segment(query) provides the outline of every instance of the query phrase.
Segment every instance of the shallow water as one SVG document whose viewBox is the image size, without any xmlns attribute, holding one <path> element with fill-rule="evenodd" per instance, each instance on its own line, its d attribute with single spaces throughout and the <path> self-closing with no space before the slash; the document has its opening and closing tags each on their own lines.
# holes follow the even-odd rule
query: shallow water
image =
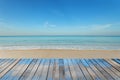
<svg viewBox="0 0 120 80">
<path fill-rule="evenodd" d="M 0 36 L 0 49 L 8 49 L 12 50 L 17 49 L 67 49 L 84 50 L 97 50 L 95 49 L 104 50 L 120 50 L 120 36 Z"/>
</svg>

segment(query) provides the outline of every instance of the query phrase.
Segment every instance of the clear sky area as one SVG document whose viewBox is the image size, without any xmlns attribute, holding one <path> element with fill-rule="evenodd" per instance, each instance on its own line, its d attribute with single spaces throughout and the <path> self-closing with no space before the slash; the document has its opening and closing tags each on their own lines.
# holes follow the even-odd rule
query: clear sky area
<svg viewBox="0 0 120 80">
<path fill-rule="evenodd" d="M 115 35 L 120 36 L 120 0 L 0 0 L 0 34 L 1 36 L 8 35 Z"/>
</svg>

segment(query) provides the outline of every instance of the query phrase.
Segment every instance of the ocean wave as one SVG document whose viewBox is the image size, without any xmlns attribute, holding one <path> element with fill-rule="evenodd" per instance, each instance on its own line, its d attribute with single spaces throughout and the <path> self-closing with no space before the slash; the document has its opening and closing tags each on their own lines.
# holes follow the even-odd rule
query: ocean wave
<svg viewBox="0 0 120 80">
<path fill-rule="evenodd" d="M 120 50 L 120 46 L 0 46 L 0 50 L 24 50 L 37 49 L 61 49 L 74 50 Z"/>
</svg>

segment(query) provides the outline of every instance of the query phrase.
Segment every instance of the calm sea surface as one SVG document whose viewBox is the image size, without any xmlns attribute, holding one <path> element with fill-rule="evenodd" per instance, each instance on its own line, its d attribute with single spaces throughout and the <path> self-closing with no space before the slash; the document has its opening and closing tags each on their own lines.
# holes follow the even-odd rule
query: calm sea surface
<svg viewBox="0 0 120 80">
<path fill-rule="evenodd" d="M 102 50 L 100 49 L 105 50 L 120 50 L 120 37 L 118 36 L 114 37 L 116 36 L 0 36 L 0 49 L 9 49 L 11 50 L 18 49 L 22 50 L 20 49 L 67 49 L 84 50 L 95 50 L 97 49 Z"/>
</svg>

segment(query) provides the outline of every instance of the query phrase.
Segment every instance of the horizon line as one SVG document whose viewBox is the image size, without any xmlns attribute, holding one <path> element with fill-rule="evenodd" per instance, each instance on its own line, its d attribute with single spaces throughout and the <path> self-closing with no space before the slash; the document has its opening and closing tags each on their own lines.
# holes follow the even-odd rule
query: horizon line
<svg viewBox="0 0 120 80">
<path fill-rule="evenodd" d="M 12 37 L 17 36 L 120 36 L 120 35 L 0 35 L 0 37 L 7 37 L 7 36 L 9 37 L 14 36 Z"/>
</svg>

